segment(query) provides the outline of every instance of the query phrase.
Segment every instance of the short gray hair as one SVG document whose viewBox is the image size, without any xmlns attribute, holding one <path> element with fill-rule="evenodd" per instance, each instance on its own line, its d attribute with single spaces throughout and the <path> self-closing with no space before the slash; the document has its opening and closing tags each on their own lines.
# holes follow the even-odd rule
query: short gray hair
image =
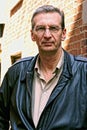
<svg viewBox="0 0 87 130">
<path fill-rule="evenodd" d="M 38 14 L 43 13 L 56 12 L 60 15 L 62 19 L 62 23 L 61 24 L 63 30 L 65 27 L 64 14 L 65 13 L 58 8 L 51 5 L 44 5 L 40 7 L 36 9 L 36 10 L 33 14 L 32 18 L 31 19 L 31 25 L 33 30 L 35 25 L 33 18 L 34 20 L 34 17 Z"/>
</svg>

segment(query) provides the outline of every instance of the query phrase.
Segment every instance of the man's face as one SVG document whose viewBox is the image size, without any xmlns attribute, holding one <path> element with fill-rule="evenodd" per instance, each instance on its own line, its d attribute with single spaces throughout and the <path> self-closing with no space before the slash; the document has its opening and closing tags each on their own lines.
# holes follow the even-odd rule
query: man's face
<svg viewBox="0 0 87 130">
<path fill-rule="evenodd" d="M 65 37 L 66 33 L 66 30 L 64 29 L 62 29 L 61 24 L 61 16 L 57 13 L 40 13 L 42 14 L 38 14 L 34 17 L 34 21 L 35 25 L 33 30 L 31 30 L 31 36 L 33 41 L 36 41 L 39 51 L 40 52 L 54 52 L 58 51 L 58 50 L 61 46 L 61 41 L 63 41 Z"/>
</svg>

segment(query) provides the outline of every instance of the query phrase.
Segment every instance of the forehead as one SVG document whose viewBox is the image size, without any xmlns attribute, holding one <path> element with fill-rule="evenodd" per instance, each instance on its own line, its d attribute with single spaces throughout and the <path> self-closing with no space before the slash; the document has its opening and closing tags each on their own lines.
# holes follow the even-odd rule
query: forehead
<svg viewBox="0 0 87 130">
<path fill-rule="evenodd" d="M 36 15 L 33 20 L 34 20 L 34 22 L 36 26 L 39 25 L 51 25 L 49 24 L 60 25 L 61 23 L 61 18 L 60 14 L 59 14 L 55 12 L 53 13 L 41 13 Z"/>
</svg>

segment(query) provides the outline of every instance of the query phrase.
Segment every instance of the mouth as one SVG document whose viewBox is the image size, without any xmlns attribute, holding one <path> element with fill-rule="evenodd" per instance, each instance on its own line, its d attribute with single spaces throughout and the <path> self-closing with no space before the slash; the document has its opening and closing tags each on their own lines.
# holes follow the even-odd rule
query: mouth
<svg viewBox="0 0 87 130">
<path fill-rule="evenodd" d="M 49 43 L 47 40 L 46 42 L 42 42 L 43 45 L 48 46 L 50 46 L 54 43 L 49 41 Z"/>
</svg>

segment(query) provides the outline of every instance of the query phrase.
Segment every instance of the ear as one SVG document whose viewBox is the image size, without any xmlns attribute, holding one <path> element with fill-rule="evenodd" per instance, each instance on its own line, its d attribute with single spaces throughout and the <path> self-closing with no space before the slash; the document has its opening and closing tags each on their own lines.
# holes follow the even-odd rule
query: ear
<svg viewBox="0 0 87 130">
<path fill-rule="evenodd" d="M 64 41 L 66 37 L 66 29 L 64 28 L 62 32 L 62 35 L 61 40 Z"/>
<path fill-rule="evenodd" d="M 32 41 L 36 41 L 35 35 L 33 31 L 34 30 L 29 31 L 31 32 L 31 37 Z"/>
</svg>

